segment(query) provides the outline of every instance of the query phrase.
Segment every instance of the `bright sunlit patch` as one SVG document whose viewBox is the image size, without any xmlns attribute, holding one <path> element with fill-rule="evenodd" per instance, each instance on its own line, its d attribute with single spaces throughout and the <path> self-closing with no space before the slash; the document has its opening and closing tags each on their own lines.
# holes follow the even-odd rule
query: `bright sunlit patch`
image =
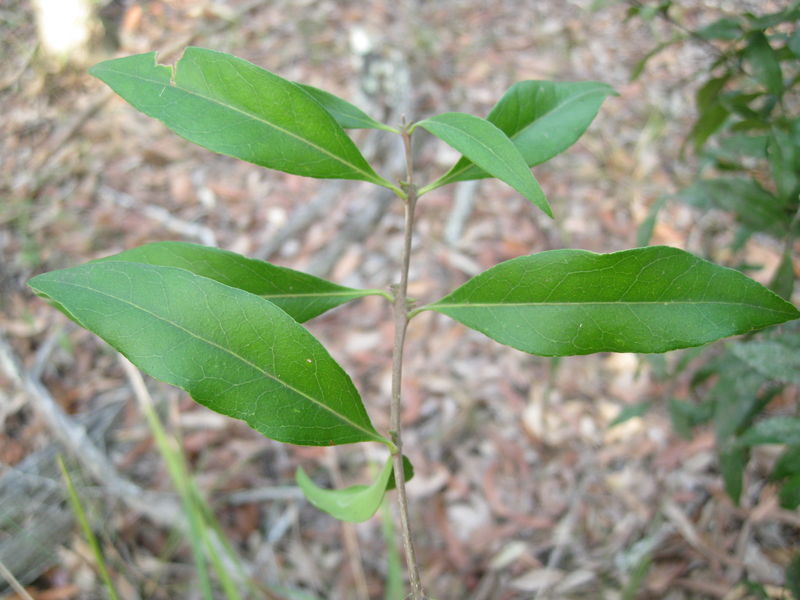
<svg viewBox="0 0 800 600">
<path fill-rule="evenodd" d="M 90 1 L 86 0 L 35 0 L 40 40 L 46 51 L 51 54 L 65 56 L 82 49 L 87 43 L 89 38 L 91 18 Z"/>
</svg>

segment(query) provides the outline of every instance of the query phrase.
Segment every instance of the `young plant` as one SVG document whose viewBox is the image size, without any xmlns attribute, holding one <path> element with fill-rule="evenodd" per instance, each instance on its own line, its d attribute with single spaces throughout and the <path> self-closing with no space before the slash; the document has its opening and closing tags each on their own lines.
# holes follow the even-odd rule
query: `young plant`
<svg viewBox="0 0 800 600">
<path fill-rule="evenodd" d="M 404 337 L 409 321 L 425 310 L 440 312 L 502 343 L 545 357 L 607 352 L 660 352 L 692 346 L 798 318 L 797 308 L 739 272 L 712 264 L 681 250 L 657 246 L 601 255 L 581 250 L 555 250 L 509 260 L 491 268 L 435 302 L 414 307 L 406 295 L 416 202 L 427 192 L 448 183 L 490 177 L 506 182 L 549 216 L 552 211 L 530 168 L 568 148 L 585 130 L 612 89 L 603 84 L 526 81 L 513 85 L 484 119 L 454 111 L 397 127 L 379 123 L 351 104 L 321 90 L 290 82 L 239 58 L 206 49 L 188 48 L 174 68 L 157 64 L 153 53 L 106 61 L 91 70 L 137 109 L 158 119 L 180 135 L 204 147 L 269 168 L 311 177 L 364 180 L 392 190 L 405 208 L 405 230 L 399 282 L 389 290 L 358 290 L 218 249 L 177 242 L 153 243 L 76 267 L 40 275 L 29 281 L 32 288 L 74 321 L 97 334 L 151 376 L 185 389 L 196 401 L 216 411 L 243 420 L 269 438 L 288 443 L 319 446 L 365 442 L 385 444 L 390 455 L 374 483 L 337 490 L 320 489 L 299 469 L 297 481 L 312 504 L 340 519 L 359 522 L 374 514 L 388 489 L 397 488 L 401 528 L 412 598 L 425 598 L 414 552 L 404 485 L 413 472 L 402 452 L 400 413 Z M 301 323 L 339 305 L 367 295 L 382 295 L 392 304 L 395 324 L 390 431 L 377 432 L 351 379 Z M 405 148 L 407 168 L 404 180 L 393 184 L 370 166 L 344 130 L 349 128 L 376 128 L 399 136 Z M 464 155 L 438 180 L 418 186 L 410 137 L 422 128 Z"/>
</svg>

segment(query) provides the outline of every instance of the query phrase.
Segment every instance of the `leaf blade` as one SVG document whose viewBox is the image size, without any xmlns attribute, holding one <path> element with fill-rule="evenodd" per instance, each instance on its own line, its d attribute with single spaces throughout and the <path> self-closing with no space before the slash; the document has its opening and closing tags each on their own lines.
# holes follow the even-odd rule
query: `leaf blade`
<svg viewBox="0 0 800 600">
<path fill-rule="evenodd" d="M 561 356 L 602 352 L 658 352 L 699 345 L 727 336 L 798 318 L 798 309 L 737 271 L 715 265 L 678 249 L 655 246 L 603 255 L 580 250 L 555 250 L 506 261 L 473 278 L 444 298 L 419 310 L 433 310 L 445 314 L 499 342 L 529 353 L 547 356 Z"/>
<path fill-rule="evenodd" d="M 319 487 L 311 480 L 302 468 L 298 467 L 295 476 L 297 482 L 307 499 L 317 508 L 339 520 L 350 522 L 364 522 L 373 516 L 380 506 L 387 490 L 393 473 L 392 457 L 389 456 L 377 478 L 369 485 L 356 485 L 341 489 L 332 490 Z"/>
<path fill-rule="evenodd" d="M 369 441 L 388 442 L 374 430 L 352 381 L 315 338 L 278 307 L 254 295 L 177 268 L 118 261 L 101 261 L 37 276 L 28 283 L 37 294 L 52 301 L 73 320 L 101 337 L 149 375 L 186 390 L 196 401 L 220 413 L 246 421 L 253 428 L 274 440 L 303 445 L 327 445 Z"/>
<path fill-rule="evenodd" d="M 163 122 L 180 136 L 206 148 L 262 166 L 298 175 L 321 178 L 338 178 L 368 181 L 385 186 L 390 184 L 377 175 L 342 129 L 323 107 L 295 84 L 246 61 L 224 53 L 189 46 L 174 68 L 157 64 L 155 52 L 104 61 L 91 68 L 90 73 L 106 83 L 135 108 Z"/>
<path fill-rule="evenodd" d="M 530 167 L 543 163 L 571 146 L 585 131 L 592 122 L 605 98 L 616 93 L 609 85 L 597 82 L 557 82 L 530 80 L 516 83 L 508 90 L 485 119 L 494 124 L 510 138 Z M 434 187 L 460 181 L 484 178 L 489 175 L 463 156 L 439 181 L 435 182 Z"/>
<path fill-rule="evenodd" d="M 342 286 L 309 274 L 238 255 L 221 249 L 183 242 L 154 242 L 113 255 L 99 261 L 125 261 L 162 266 L 170 266 L 184 269 L 196 274 L 245 291 L 270 301 L 286 312 L 298 322 L 304 322 L 340 305 L 368 295 L 386 295 L 381 290 L 361 290 Z"/>
<path fill-rule="evenodd" d="M 800 445 L 800 417 L 770 417 L 757 422 L 741 435 L 736 441 L 737 445 L 744 446 L 749 446 L 769 444 L 785 444 L 791 446 L 796 446 Z"/>
<path fill-rule="evenodd" d="M 780 95 L 784 88 L 783 76 L 781 66 L 774 50 L 763 32 L 752 32 L 749 37 L 748 44 L 744 50 L 743 57 L 750 65 L 755 79 L 772 95 Z"/>
<path fill-rule="evenodd" d="M 505 182 L 524 196 L 552 218 L 552 211 L 538 183 L 533 176 L 523 157 L 510 139 L 498 127 L 486 120 L 464 113 L 451 112 L 438 115 L 416 123 L 423 128 L 460 152 L 471 161 L 493 176 Z"/>
</svg>

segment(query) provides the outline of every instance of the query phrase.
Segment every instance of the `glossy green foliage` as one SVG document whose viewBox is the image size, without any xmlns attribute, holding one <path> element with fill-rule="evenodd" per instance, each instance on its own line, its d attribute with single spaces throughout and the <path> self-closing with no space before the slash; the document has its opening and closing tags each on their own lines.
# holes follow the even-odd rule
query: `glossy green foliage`
<svg viewBox="0 0 800 600">
<path fill-rule="evenodd" d="M 682 201 L 705 210 L 715 208 L 733 213 L 741 226 L 750 232 L 761 232 L 780 237 L 789 232 L 790 220 L 786 218 L 786 209 L 778 199 L 762 187 L 758 182 L 751 179 L 734 177 L 699 180 L 681 192 L 677 197 Z"/>
<path fill-rule="evenodd" d="M 548 216 L 552 216 L 552 211 L 539 185 L 519 151 L 503 131 L 489 121 L 463 113 L 445 113 L 422 121 L 417 124 L 445 142 L 490 174 L 508 184 L 545 212 Z"/>
<path fill-rule="evenodd" d="M 218 412 L 244 420 L 253 428 L 274 440 L 305 445 L 328 445 L 367 441 L 386 442 L 373 427 L 352 381 L 312 335 L 283 311 L 267 300 L 179 268 L 118 261 L 102 261 L 36 276 L 29 285 L 83 327 L 96 333 L 148 374 L 186 390 L 197 401 Z"/>
<path fill-rule="evenodd" d="M 296 481 L 308 500 L 319 509 L 340 520 L 351 522 L 362 522 L 373 516 L 380 506 L 383 500 L 385 492 L 395 487 L 391 455 L 386 461 L 378 477 L 369 485 L 355 485 L 347 488 L 332 490 L 319 487 L 311 480 L 302 468 L 298 468 L 296 472 Z M 409 461 L 404 457 L 404 478 L 409 481 L 413 476 L 413 470 Z"/>
<path fill-rule="evenodd" d="M 196 274 L 265 298 L 283 310 L 299 322 L 304 322 L 342 304 L 369 295 L 386 295 L 381 290 L 359 290 L 338 285 L 323 279 L 304 273 L 215 248 L 183 242 L 156 242 L 131 249 L 101 260 L 106 261 L 125 261 L 182 268 Z"/>
<path fill-rule="evenodd" d="M 531 80 L 519 82 L 513 85 L 485 118 L 497 127 L 511 139 L 528 166 L 532 167 L 546 161 L 567 149 L 581 136 L 592 122 L 605 98 L 616 93 L 609 85 L 595 82 L 556 82 Z M 430 187 L 436 187 L 450 183 L 488 177 L 489 173 L 475 165 L 466 157 L 462 157 L 447 173 Z"/>
<path fill-rule="evenodd" d="M 696 31 L 685 28 L 677 38 L 711 40 L 716 50 L 710 55 L 706 69 L 698 71 L 700 84 L 696 97 L 697 119 L 687 140 L 699 155 L 701 167 L 694 182 L 677 194 L 677 198 L 703 211 L 724 211 L 732 215 L 739 229 L 729 245 L 734 252 L 740 251 L 753 233 L 774 237 L 776 246 L 785 248 L 779 266 L 771 280 L 770 288 L 783 298 L 791 299 L 795 286 L 793 246 L 800 230 L 800 121 L 796 100 L 800 84 L 800 2 L 794 0 L 778 11 L 759 15 L 746 12 L 726 15 Z M 762 438 L 772 422 L 765 415 L 772 401 L 789 385 L 798 385 L 798 328 L 786 325 L 777 331 L 768 330 L 728 345 L 721 355 L 706 361 L 693 378 L 703 399 L 697 404 L 670 399 L 670 411 L 675 429 L 687 436 L 694 426 L 713 421 L 720 453 L 720 466 L 727 492 L 737 503 L 742 492 L 742 474 L 749 457 L 749 443 Z M 792 479 L 797 474 L 776 468 L 773 479 L 782 485 L 779 495 L 784 506 L 789 506 L 798 492 Z M 792 436 L 775 436 L 775 443 L 788 444 Z M 677 10 L 671 17 L 680 21 Z"/>
<path fill-rule="evenodd" d="M 652 247 L 603 255 L 579 250 L 556 250 L 518 258 L 502 263 L 475 277 L 444 298 L 426 308 L 443 313 L 500 342 L 530 353 L 548 356 L 562 356 L 606 351 L 627 352 L 659 352 L 697 345 L 797 318 L 800 314 L 793 306 L 762 286 L 736 271 L 715 265 L 678 249 L 663 247 Z"/>
<path fill-rule="evenodd" d="M 319 102 L 297 85 L 246 61 L 221 52 L 189 47 L 174 68 L 157 64 L 155 52 L 105 61 L 89 70 L 137 109 L 164 122 L 168 127 L 186 139 L 211 150 L 263 166 L 294 174 L 320 178 L 356 179 L 387 186 L 386 181 L 377 175 L 341 127 Z"/>
</svg>

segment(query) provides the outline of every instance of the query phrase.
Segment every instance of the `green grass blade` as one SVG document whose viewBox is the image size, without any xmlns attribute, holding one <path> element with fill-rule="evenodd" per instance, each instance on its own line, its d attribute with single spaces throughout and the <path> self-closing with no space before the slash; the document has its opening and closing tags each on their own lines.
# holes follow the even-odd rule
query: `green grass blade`
<svg viewBox="0 0 800 600">
<path fill-rule="evenodd" d="M 118 596 L 114 585 L 106 565 L 105 559 L 97 539 L 90 525 L 79 496 L 69 473 L 66 468 L 62 456 L 58 454 L 57 459 L 58 465 L 65 483 L 67 490 L 69 502 L 82 531 L 88 542 L 95 560 L 96 566 L 107 591 L 108 595 L 111 600 L 118 600 Z"/>
</svg>

